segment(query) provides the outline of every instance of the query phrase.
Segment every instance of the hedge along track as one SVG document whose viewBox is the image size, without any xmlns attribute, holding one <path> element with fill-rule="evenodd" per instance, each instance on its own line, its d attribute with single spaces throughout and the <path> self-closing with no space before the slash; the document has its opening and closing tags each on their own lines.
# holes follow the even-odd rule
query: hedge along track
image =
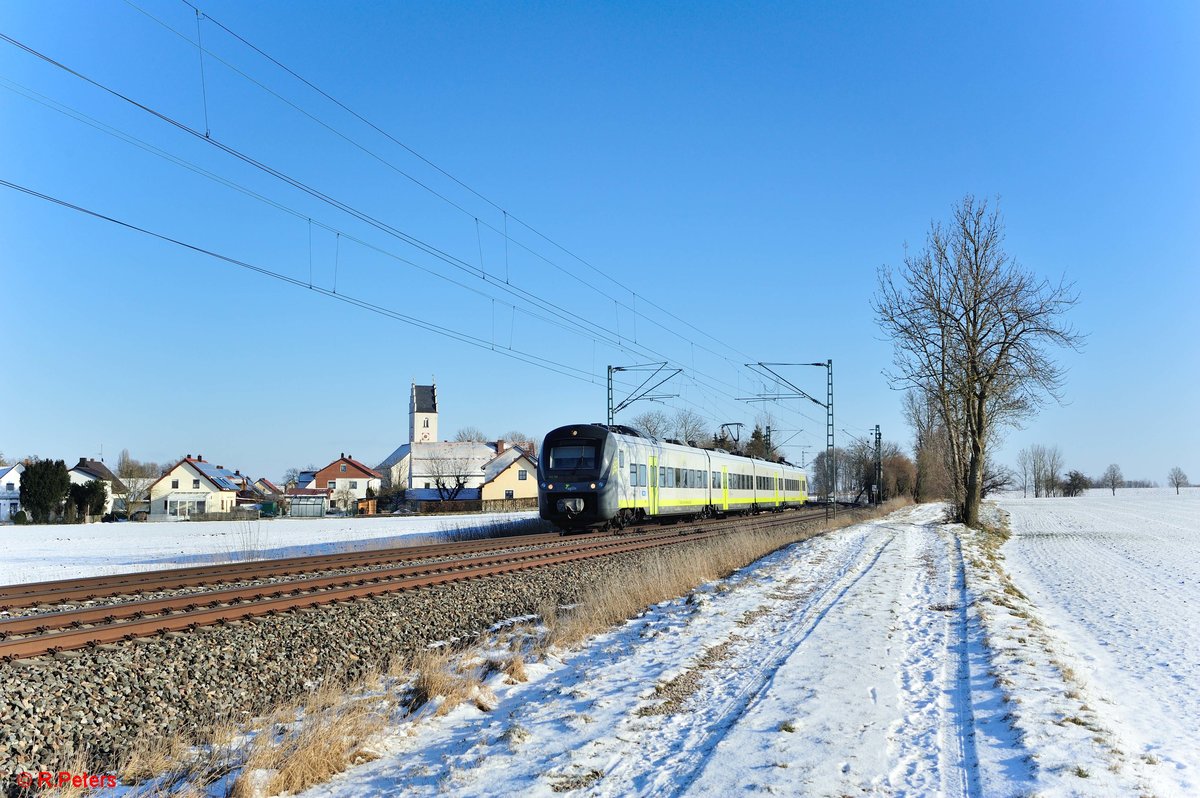
<svg viewBox="0 0 1200 798">
<path fill-rule="evenodd" d="M 0 661 L 11 661 L 76 649 L 100 646 L 139 638 L 316 607 L 320 605 L 369 598 L 390 593 L 495 576 L 571 562 L 720 537 L 743 529 L 746 521 L 712 523 L 702 530 L 659 531 L 635 538 L 597 540 L 582 538 L 578 542 L 457 560 L 399 567 L 364 573 L 294 580 L 280 583 L 213 591 L 201 591 L 169 598 L 136 601 L 118 605 L 64 611 L 0 621 Z M 756 527 L 780 526 L 823 517 L 822 512 L 753 520 Z"/>
</svg>

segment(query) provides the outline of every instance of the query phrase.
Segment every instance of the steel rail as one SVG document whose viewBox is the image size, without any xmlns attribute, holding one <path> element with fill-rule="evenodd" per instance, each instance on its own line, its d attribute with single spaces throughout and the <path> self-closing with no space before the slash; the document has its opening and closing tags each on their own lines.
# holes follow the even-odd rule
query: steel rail
<svg viewBox="0 0 1200 798">
<path fill-rule="evenodd" d="M 379 549 L 368 552 L 354 552 L 190 567 L 0 586 L 0 610 L 21 608 L 70 601 L 84 600 L 252 579 L 280 577 L 331 569 L 369 567 L 374 565 L 440 556 L 452 556 L 479 551 L 513 548 L 565 540 L 558 534 L 537 533 L 530 535 L 490 538 L 484 540 Z"/>
<path fill-rule="evenodd" d="M 688 535 L 666 534 L 650 539 L 613 541 L 604 551 L 548 552 L 547 556 L 533 561 L 525 560 L 410 576 L 379 584 L 360 584 L 334 588 L 316 593 L 284 596 L 234 605 L 203 608 L 166 616 L 138 619 L 95 627 L 57 631 L 0 642 L 0 661 L 9 661 L 69 650 L 102 645 L 165 633 L 192 630 L 203 626 L 252 618 L 420 588 L 501 575 L 584 560 L 705 539 L 729 533 L 716 530 Z"/>
<path fill-rule="evenodd" d="M 489 577 L 688 542 L 715 538 L 741 530 L 747 523 L 723 520 L 704 530 L 669 530 L 631 539 L 584 540 L 565 546 L 548 546 L 544 549 L 392 569 L 412 573 L 376 578 L 377 572 L 339 576 L 214 592 L 203 592 L 162 602 L 151 600 L 112 607 L 68 611 L 51 615 L 72 617 L 81 627 L 0 640 L 0 662 L 96 646 L 230 622 L 449 583 Z M 147 611 L 135 612 L 130 620 L 107 619 L 117 609 L 137 604 L 162 606 L 187 601 L 180 612 L 140 618 Z M 253 597 L 241 603 L 211 605 L 218 596 L 257 590 L 263 594 L 264 588 L 285 594 L 263 598 Z M 790 524 L 822 517 L 819 513 L 793 516 L 753 520 L 758 527 Z M 103 625 L 91 626 L 78 620 L 86 616 L 75 613 L 106 613 Z M 48 618 L 44 615 L 7 621 L 11 629 Z M 328 583 L 322 588 L 314 587 L 314 583 Z M 342 578 L 340 586 L 332 582 Z"/>
<path fill-rule="evenodd" d="M 524 550 L 464 559 L 398 567 L 375 571 L 351 573 L 212 591 L 190 592 L 175 596 L 126 602 L 120 604 L 76 609 L 0 620 L 0 640 L 33 632 L 42 633 L 56 629 L 163 615 L 181 610 L 190 611 L 200 607 L 227 605 L 289 594 L 296 595 L 354 585 L 385 585 L 392 581 L 426 574 L 457 571 L 475 567 L 541 559 L 557 554 L 584 551 L 600 551 L 628 542 L 614 539 L 596 540 L 578 539 L 573 544 Z M 678 533 L 663 532 L 646 540 L 664 537 L 679 537 Z"/>
</svg>

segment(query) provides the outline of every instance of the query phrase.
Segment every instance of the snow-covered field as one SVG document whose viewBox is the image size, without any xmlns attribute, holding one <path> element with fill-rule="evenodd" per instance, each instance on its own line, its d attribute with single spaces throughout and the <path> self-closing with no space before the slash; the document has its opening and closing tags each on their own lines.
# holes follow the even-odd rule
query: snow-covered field
<svg viewBox="0 0 1200 798">
<path fill-rule="evenodd" d="M 0 530 L 0 584 L 7 584 L 180 567 L 248 558 L 275 558 L 347 551 L 403 544 L 403 538 L 535 519 L 536 512 L 444 516 L 295 519 L 286 518 L 238 522 L 154 522 L 103 524 L 2 526 Z"/>
<path fill-rule="evenodd" d="M 1200 490 L 1143 489 L 1090 492 L 1085 498 L 1005 499 L 1000 506 L 1009 513 L 1013 535 L 1002 551 L 1015 586 L 1027 596 L 1061 662 L 1093 714 L 1092 729 L 1110 751 L 1109 769 L 1130 774 L 1141 791 L 1162 795 L 1200 795 Z"/>
</svg>

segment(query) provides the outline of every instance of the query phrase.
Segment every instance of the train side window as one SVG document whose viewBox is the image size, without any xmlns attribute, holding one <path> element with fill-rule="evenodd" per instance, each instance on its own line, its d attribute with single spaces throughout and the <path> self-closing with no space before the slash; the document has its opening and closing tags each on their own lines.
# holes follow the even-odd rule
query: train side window
<svg viewBox="0 0 1200 798">
<path fill-rule="evenodd" d="M 638 487 L 638 465 L 631 462 L 630 467 L 630 483 L 631 487 Z"/>
<path fill-rule="evenodd" d="M 625 467 L 625 463 L 626 459 L 624 450 L 619 450 L 619 467 L 623 469 Z"/>
<path fill-rule="evenodd" d="M 666 468 L 661 465 L 658 469 L 658 484 L 661 488 L 666 486 Z"/>
<path fill-rule="evenodd" d="M 647 466 L 644 464 L 638 464 L 637 468 L 638 476 L 638 485 L 644 487 L 648 485 L 647 474 Z"/>
</svg>

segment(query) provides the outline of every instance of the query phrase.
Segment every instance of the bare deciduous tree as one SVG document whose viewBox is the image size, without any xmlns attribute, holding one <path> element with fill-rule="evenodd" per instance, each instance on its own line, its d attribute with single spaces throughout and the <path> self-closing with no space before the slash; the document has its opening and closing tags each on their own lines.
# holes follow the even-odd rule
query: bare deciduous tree
<svg viewBox="0 0 1200 798">
<path fill-rule="evenodd" d="M 648 410 L 631 419 L 631 426 L 655 438 L 665 437 L 671 429 L 671 422 L 663 412 L 658 410 Z"/>
<path fill-rule="evenodd" d="M 914 500 L 920 502 L 950 498 L 953 492 L 952 483 L 948 468 L 949 459 L 946 442 L 947 438 L 936 407 L 925 394 L 915 390 L 908 390 L 904 398 L 904 412 L 907 420 L 914 430 L 915 480 L 913 491 Z"/>
<path fill-rule="evenodd" d="M 342 487 L 335 492 L 332 497 L 335 507 L 341 507 L 344 511 L 353 512 L 356 508 L 356 498 L 353 492 L 347 487 Z"/>
<path fill-rule="evenodd" d="M 959 520 L 978 527 L 987 448 L 1001 426 L 1014 424 L 1034 411 L 1047 395 L 1058 399 L 1064 371 L 1046 352 L 1052 345 L 1078 349 L 1082 337 L 1062 322 L 1061 316 L 1078 301 L 1070 285 L 1052 285 L 1023 268 L 1003 248 L 1004 231 L 1000 213 L 969 195 L 953 208 L 953 221 L 947 228 L 934 221 L 922 252 L 907 257 L 898 273 L 881 268 L 878 290 L 873 302 L 881 328 L 893 340 L 895 369 L 889 376 L 893 384 L 919 390 L 934 403 L 947 435 Z"/>
<path fill-rule="evenodd" d="M 1124 478 L 1121 470 L 1118 464 L 1110 464 L 1102 475 L 1100 482 L 1101 485 L 1109 487 L 1115 497 L 1115 490 L 1123 485 Z"/>
<path fill-rule="evenodd" d="M 707 438 L 709 434 L 706 430 L 705 420 L 700 414 L 688 408 L 682 408 L 677 410 L 673 417 L 672 424 L 675 438 L 685 442 L 694 441 L 701 441 Z"/>
<path fill-rule="evenodd" d="M 1168 475 L 1168 483 L 1175 488 L 1178 496 L 1179 488 L 1189 486 L 1189 481 L 1187 476 L 1180 467 L 1176 466 L 1171 469 Z"/>
<path fill-rule="evenodd" d="M 503 434 L 500 438 L 514 446 L 518 447 L 530 454 L 536 456 L 538 447 L 536 439 L 520 431 L 515 430 L 511 430 Z"/>
<path fill-rule="evenodd" d="M 459 442 L 483 442 L 487 440 L 486 436 L 479 428 L 472 426 L 468 426 L 460 429 L 455 433 L 454 441 Z"/>
<path fill-rule="evenodd" d="M 425 462 L 429 477 L 433 477 L 434 485 L 438 492 L 439 498 L 445 501 L 450 501 L 456 499 L 466 485 L 469 478 L 473 475 L 469 458 L 449 456 L 433 458 Z"/>
<path fill-rule="evenodd" d="M 131 457 L 128 449 L 123 449 L 118 458 L 116 474 L 126 488 L 124 496 L 114 496 L 114 507 L 120 506 L 129 516 L 139 510 L 149 511 L 149 493 L 152 486 L 162 474 L 162 467 L 157 463 L 149 461 L 139 461 Z"/>
<path fill-rule="evenodd" d="M 1048 497 L 1052 496 L 1061 491 L 1062 483 L 1061 473 L 1064 466 L 1064 460 L 1060 449 L 1056 446 L 1044 448 L 1045 456 L 1045 466 L 1043 488 L 1044 494 Z"/>
<path fill-rule="evenodd" d="M 1016 472 L 1021 481 L 1023 494 L 1023 498 L 1027 497 L 1029 482 L 1032 470 L 1032 459 L 1029 449 L 1023 449 L 1018 453 L 1017 460 L 1017 467 Z"/>
</svg>

